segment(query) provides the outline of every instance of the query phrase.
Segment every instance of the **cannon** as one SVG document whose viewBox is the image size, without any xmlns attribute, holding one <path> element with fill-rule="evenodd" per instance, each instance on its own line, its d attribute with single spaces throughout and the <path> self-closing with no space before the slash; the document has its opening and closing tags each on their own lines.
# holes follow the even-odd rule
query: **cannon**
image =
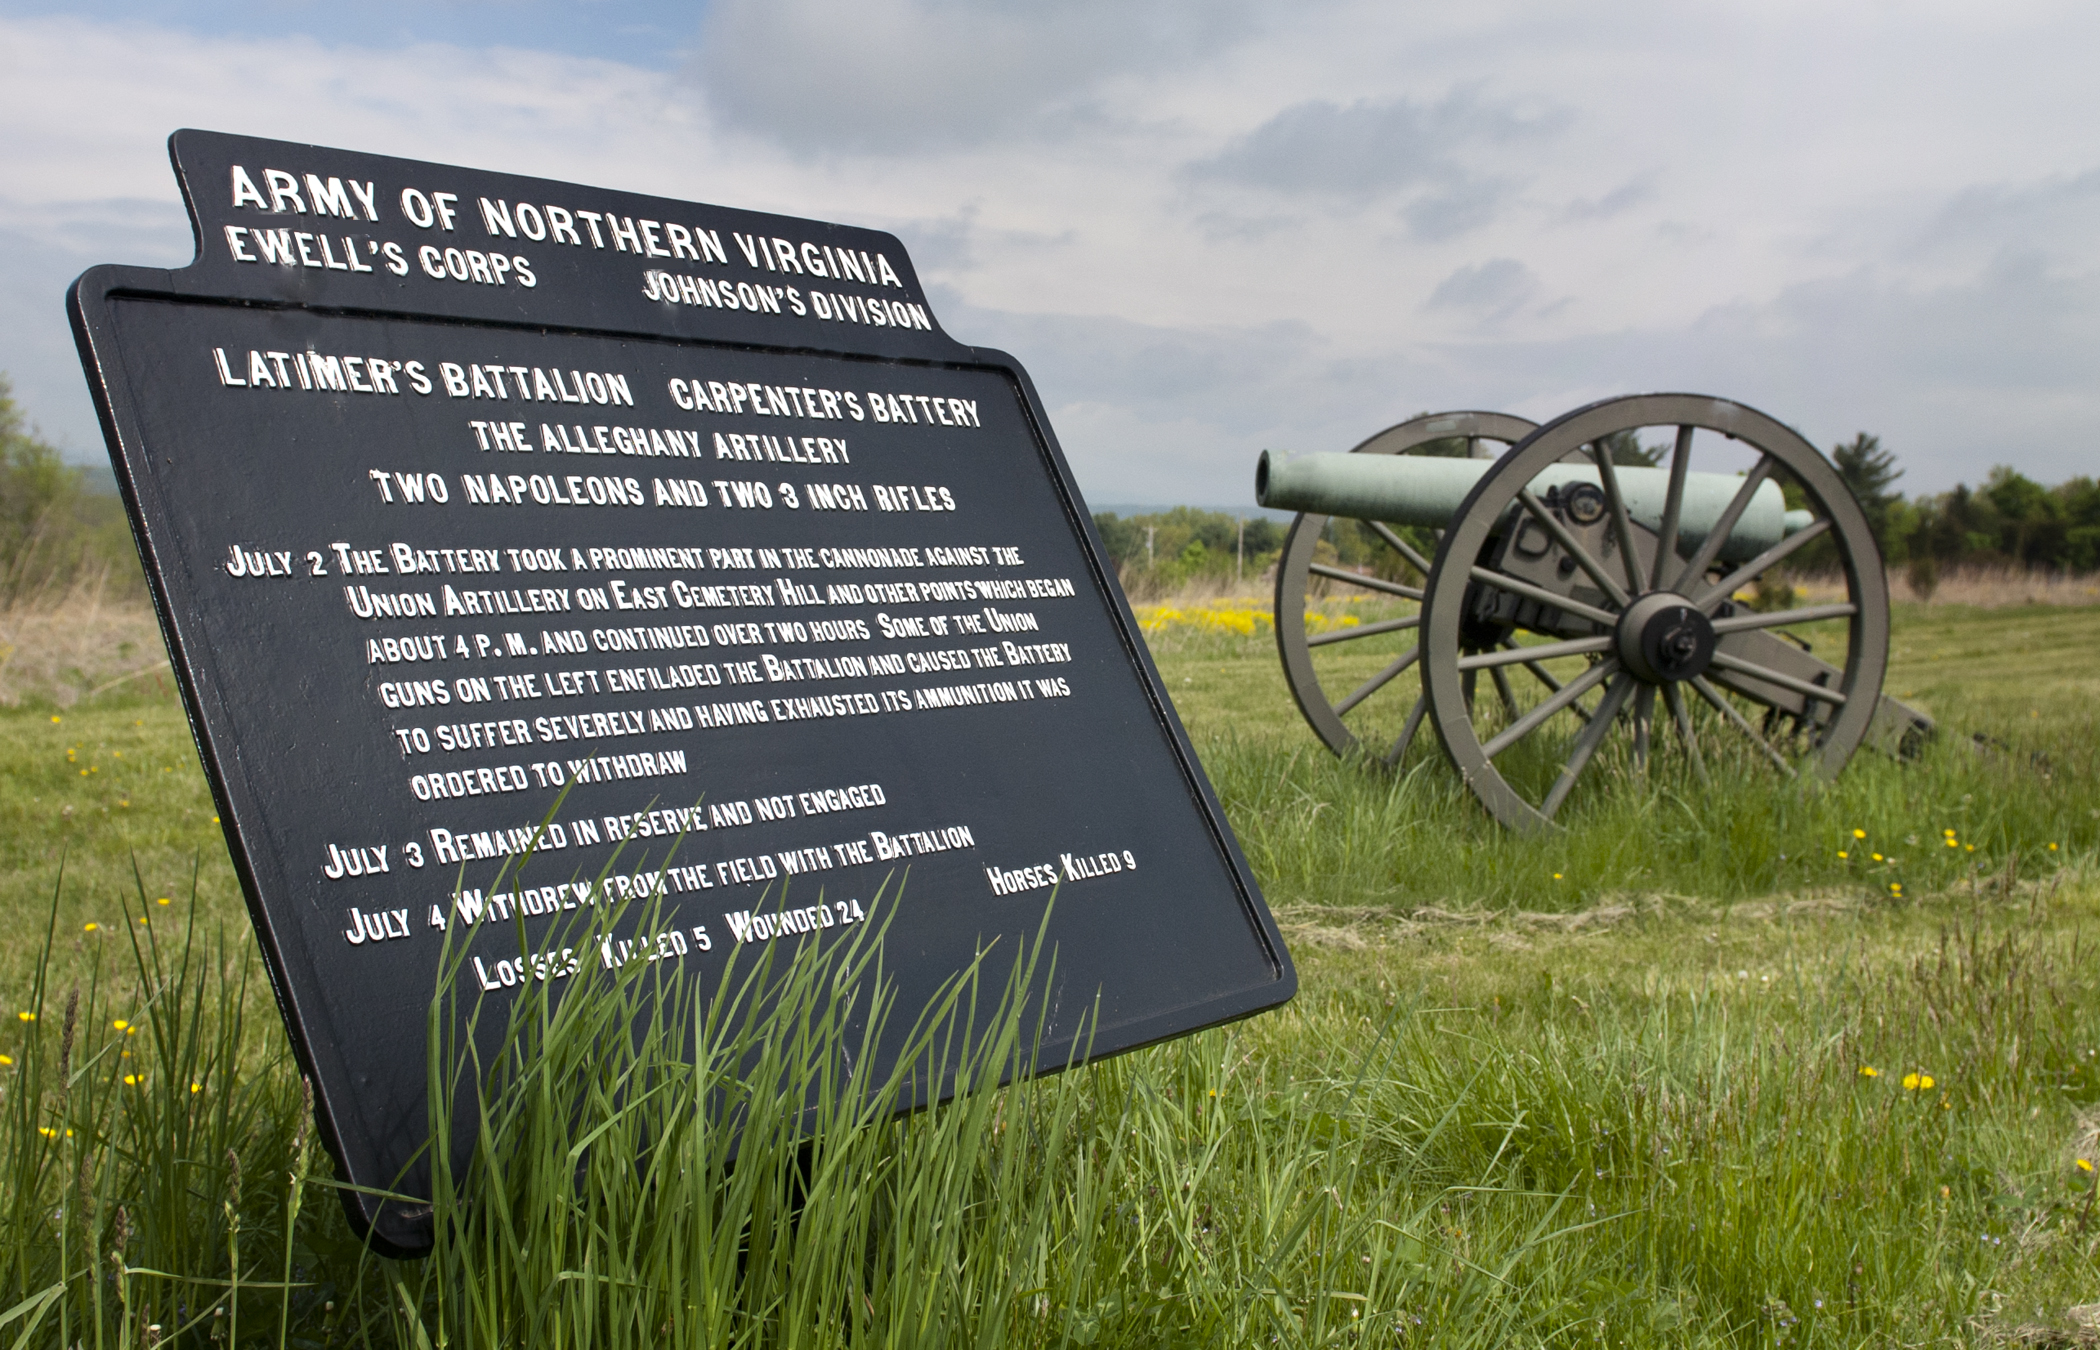
<svg viewBox="0 0 2100 1350">
<path fill-rule="evenodd" d="M 1275 628 L 1288 684 L 1311 727 L 1336 754 L 1365 753 L 1398 768 L 1419 752 L 1425 721 L 1470 790 L 1500 823 L 1523 832 L 1550 830 L 1571 799 L 1618 773 L 1649 774 L 1662 756 L 1697 778 L 1758 772 L 1835 776 L 1860 746 L 1913 755 L 1933 730 L 1929 718 L 1881 695 L 1889 635 L 1887 577 L 1865 517 L 1834 468 L 1796 431 L 1741 403 L 1699 395 L 1657 394 L 1602 400 L 1540 426 L 1503 413 L 1428 414 L 1387 429 L 1344 454 L 1260 458 L 1255 493 L 1261 506 L 1296 511 L 1276 572 Z M 1816 542 L 1842 581 L 1843 593 L 1800 606 L 1756 608 L 1758 587 Z M 1320 544 L 1334 519 L 1358 520 L 1382 553 L 1369 569 L 1322 558 Z M 1669 435 L 1665 464 L 1616 465 L 1611 448 L 1652 428 Z M 1494 697 L 1479 696 L 1484 672 Z"/>
</svg>

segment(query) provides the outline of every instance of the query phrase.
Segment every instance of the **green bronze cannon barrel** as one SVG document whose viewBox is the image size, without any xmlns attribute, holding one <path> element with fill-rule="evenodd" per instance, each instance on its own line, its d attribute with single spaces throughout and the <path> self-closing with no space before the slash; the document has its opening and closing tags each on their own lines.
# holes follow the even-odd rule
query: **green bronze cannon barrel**
<svg viewBox="0 0 2100 1350">
<path fill-rule="evenodd" d="M 1487 460 L 1400 455 L 1310 454 L 1286 462 L 1264 450 L 1257 468 L 1256 497 L 1262 507 L 1441 529 L 1451 525 L 1468 493 L 1495 465 Z M 1719 556 L 1734 563 L 1749 560 L 1813 521 L 1809 512 L 1788 512 L 1779 486 L 1769 481 L 1759 487 Z M 1679 534 L 1684 547 L 1696 547 L 1721 517 L 1742 483 L 1734 475 L 1694 472 L 1687 475 Z M 1665 469 L 1619 466 L 1615 474 L 1630 517 L 1653 530 L 1660 527 L 1670 474 Z M 1539 496 L 1579 484 L 1600 485 L 1600 476 L 1592 464 L 1560 462 L 1549 466 L 1529 484 Z"/>
</svg>

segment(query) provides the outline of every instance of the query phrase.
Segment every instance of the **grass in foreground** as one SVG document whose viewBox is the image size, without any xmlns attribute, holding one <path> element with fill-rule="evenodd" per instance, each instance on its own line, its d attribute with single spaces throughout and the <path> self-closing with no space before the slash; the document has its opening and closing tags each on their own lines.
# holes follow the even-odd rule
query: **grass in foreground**
<svg viewBox="0 0 2100 1350">
<path fill-rule="evenodd" d="M 1266 642 L 1237 636 L 1159 639 L 1160 661 L 1260 875 L 1293 930 L 1306 992 L 1282 1013 L 901 1121 L 833 1132 L 810 1204 L 794 1211 L 798 1157 L 779 1132 L 729 1185 L 693 1122 L 690 1072 L 657 1059 L 599 1055 L 586 1011 L 540 1030 L 543 1073 L 513 1083 L 508 1123 L 462 1180 L 478 1198 L 439 1259 L 405 1266 L 359 1256 L 301 1123 L 303 1106 L 176 709 L 149 696 L 3 714 L 8 858 L 0 1113 L 0 1336 L 27 1345 L 168 1343 L 984 1344 L 1837 1345 L 2093 1340 L 2074 1309 L 2100 1300 L 2100 1217 L 2093 1213 L 2100 1064 L 2093 877 L 2092 610 L 1957 612 L 1900 612 L 1893 690 L 2002 746 L 1983 755 L 1947 746 L 1911 768 L 1861 759 L 1834 788 L 1688 795 L 1634 785 L 1551 842 L 1514 841 L 1434 772 L 1393 780 L 1331 760 L 1297 723 Z M 658 996 L 633 983 L 608 989 L 602 1017 Z M 619 1092 L 641 1081 L 677 1085 L 641 1102 Z M 998 966 L 977 1005 L 996 1024 Z M 71 850 L 48 942 L 60 848 Z"/>
<path fill-rule="evenodd" d="M 804 965 L 790 995 L 813 1039 L 696 1018 L 689 990 L 615 978 L 550 1014 L 521 1002 L 515 1056 L 490 1067 L 485 1145 L 448 1190 L 471 1198 L 421 1264 L 360 1258 L 326 1189 L 276 1031 L 233 961 L 198 943 L 84 985 L 77 1005 L 49 988 L 9 1039 L 0 1299 L 29 1345 L 164 1343 L 746 1345 L 1921 1344 L 2055 1325 L 2070 1338 L 2100 1257 L 2092 1167 L 2100 1112 L 2100 997 L 2087 929 L 2100 912 L 2091 891 L 2031 887 L 2007 900 L 1737 913 L 1691 905 L 1607 915 L 1590 928 L 1495 921 L 1352 931 L 1347 949 L 1307 949 L 1308 993 L 1282 1013 L 1002 1092 L 977 1088 L 946 1108 L 885 1123 L 883 1103 L 818 1094 L 831 1128 L 805 1162 L 791 1143 L 792 1105 L 838 1064 L 834 966 Z M 1027 1015 L 1001 1000 L 998 966 L 921 1036 L 921 1065 L 963 1067 L 966 1085 L 1026 1046 Z M 746 1152 L 733 1171 L 700 1105 L 727 1092 L 747 1112 Z M 609 1031 L 638 1013 L 716 1047 L 695 1070 L 678 1061 L 668 1029 L 632 1047 Z M 961 1015 L 1001 1033 L 988 1057 L 958 1059 Z M 734 1074 L 754 1054 L 773 1070 Z"/>
</svg>

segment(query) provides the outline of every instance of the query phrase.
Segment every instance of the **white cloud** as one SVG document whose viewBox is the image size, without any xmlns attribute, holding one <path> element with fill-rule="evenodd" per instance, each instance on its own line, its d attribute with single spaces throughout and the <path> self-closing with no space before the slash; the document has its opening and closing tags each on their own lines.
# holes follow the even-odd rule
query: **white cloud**
<svg viewBox="0 0 2100 1350">
<path fill-rule="evenodd" d="M 1477 88 L 1460 89 L 1431 105 L 1407 99 L 1359 100 L 1346 106 L 1318 99 L 1287 107 L 1216 154 L 1188 167 L 1192 178 L 1238 184 L 1282 194 L 1313 194 L 1348 201 L 1363 201 L 1392 190 L 1424 184 L 1457 185 L 1473 181 L 1462 154 L 1474 145 L 1518 140 L 1547 133 L 1564 118 L 1558 113 L 1525 113 L 1511 102 L 1483 100 Z"/>
<path fill-rule="evenodd" d="M 993 5 L 951 0 L 863 0 L 849 7 L 820 0 L 715 0 L 703 23 L 693 71 L 704 98 L 724 125 L 775 141 L 800 155 L 829 159 L 861 151 L 889 155 L 1010 140 L 1064 140 L 1116 115 L 1100 96 L 1103 84 L 1117 76 L 1196 61 L 1247 33 L 1257 8 L 1240 0 L 1040 0 L 1026 5 Z"/>
<path fill-rule="evenodd" d="M 1430 296 L 1426 306 L 1431 309 L 1446 308 L 1468 311 L 1488 320 L 1507 319 L 1538 291 L 1539 281 L 1532 271 L 1514 258 L 1499 258 L 1462 267 L 1440 282 Z"/>
</svg>

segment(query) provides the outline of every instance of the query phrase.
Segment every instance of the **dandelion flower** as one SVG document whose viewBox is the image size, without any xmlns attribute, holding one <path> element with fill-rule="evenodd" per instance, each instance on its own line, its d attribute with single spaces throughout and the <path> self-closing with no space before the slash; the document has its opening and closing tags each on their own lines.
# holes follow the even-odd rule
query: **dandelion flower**
<svg viewBox="0 0 2100 1350">
<path fill-rule="evenodd" d="M 2058 851 L 2058 845 L 2056 842 L 2052 842 L 2048 844 L 2048 851 Z"/>
<path fill-rule="evenodd" d="M 1873 861 L 1878 862 L 1884 861 L 1884 856 L 1877 852 L 1870 854 Z"/>
<path fill-rule="evenodd" d="M 1859 1070 L 1860 1077 L 1873 1078 L 1880 1076 L 1880 1071 L 1872 1065 L 1862 1065 Z"/>
<path fill-rule="evenodd" d="M 1943 831 L 1943 835 L 1947 837 L 1954 837 L 1958 831 L 1952 828 L 1945 828 Z"/>
<path fill-rule="evenodd" d="M 137 1086 L 143 1083 L 144 1079 L 144 1074 L 131 1074 L 124 1076 L 123 1082 L 127 1085 Z"/>
<path fill-rule="evenodd" d="M 53 715 L 50 719 L 51 723 L 58 724 L 62 722 L 62 718 L 57 715 Z"/>
<path fill-rule="evenodd" d="M 1553 875 L 1553 879 L 1557 881 L 1561 880 L 1563 878 L 1563 874 L 1556 871 Z"/>
<path fill-rule="evenodd" d="M 113 1028 L 119 1030 L 124 1030 L 128 1028 L 130 1024 L 126 1019 L 115 1019 L 112 1024 Z"/>
<path fill-rule="evenodd" d="M 95 922 L 91 921 L 84 925 L 83 931 L 88 932 L 96 932 L 99 928 L 99 924 Z"/>
<path fill-rule="evenodd" d="M 1841 850 L 1837 853 L 1837 857 L 1841 860 L 1845 860 L 1849 858 L 1849 851 Z"/>
<path fill-rule="evenodd" d="M 18 1019 L 23 1022 L 30 1023 L 37 1021 L 37 1014 L 30 1011 L 23 1011 L 18 1013 Z"/>
<path fill-rule="evenodd" d="M 1862 829 L 1853 829 L 1853 838 L 1862 840 L 1866 838 L 1866 832 Z"/>
<path fill-rule="evenodd" d="M 1936 1085 L 1932 1075 L 1914 1072 L 1906 1075 L 1902 1080 L 1902 1085 L 1905 1090 L 1930 1090 Z"/>
<path fill-rule="evenodd" d="M 1958 848 L 1958 842 L 1956 838 L 1950 836 L 1945 839 L 1945 847 L 1951 848 Z"/>
<path fill-rule="evenodd" d="M 2094 1170 L 2094 1165 L 2090 1160 L 2083 1158 L 2077 1158 L 2075 1165 L 2079 1170 L 2091 1174 Z"/>
<path fill-rule="evenodd" d="M 202 1093 L 202 1084 L 198 1082 L 193 1082 L 190 1086 L 190 1090 L 192 1094 Z"/>
<path fill-rule="evenodd" d="M 14 1063 L 13 1058 L 4 1054 L 0 1054 L 0 1067 L 11 1067 Z"/>
<path fill-rule="evenodd" d="M 156 904 L 163 906 L 168 906 L 171 904 L 171 900 L 167 897 L 157 898 Z"/>
</svg>

